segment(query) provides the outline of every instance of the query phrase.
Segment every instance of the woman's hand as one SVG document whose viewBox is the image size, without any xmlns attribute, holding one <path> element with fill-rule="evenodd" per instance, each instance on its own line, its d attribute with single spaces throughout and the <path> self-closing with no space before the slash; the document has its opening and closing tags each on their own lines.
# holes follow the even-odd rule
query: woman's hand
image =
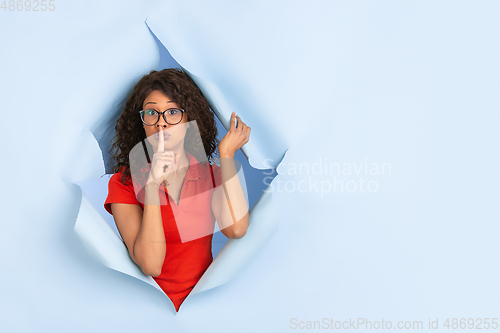
<svg viewBox="0 0 500 333">
<path fill-rule="evenodd" d="M 243 121 L 241 121 L 240 117 L 235 115 L 234 111 L 231 116 L 230 124 L 230 128 L 226 135 L 221 139 L 219 146 L 220 158 L 233 158 L 236 151 L 249 141 L 249 139 L 251 128 L 246 125 Z M 235 127 L 235 121 L 237 117 L 238 123 L 237 127 Z"/>
<path fill-rule="evenodd" d="M 151 171 L 148 179 L 147 184 L 154 184 L 159 186 L 163 181 L 166 176 L 173 170 L 177 169 L 177 162 L 178 160 L 173 151 L 165 152 L 164 146 L 164 142 L 163 129 L 160 127 L 157 149 L 153 156 Z"/>
</svg>

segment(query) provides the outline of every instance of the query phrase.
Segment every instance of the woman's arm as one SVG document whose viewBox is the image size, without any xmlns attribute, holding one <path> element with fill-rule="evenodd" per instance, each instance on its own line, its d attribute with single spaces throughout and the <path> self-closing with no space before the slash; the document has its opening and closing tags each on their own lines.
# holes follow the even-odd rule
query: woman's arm
<svg viewBox="0 0 500 333">
<path fill-rule="evenodd" d="M 153 276 L 160 276 L 166 253 L 166 244 L 161 213 L 161 209 L 159 193 L 159 187 L 164 179 L 164 169 L 166 166 L 169 172 L 177 169 L 177 160 L 173 154 L 165 154 L 163 131 L 160 126 L 159 137 L 159 142 L 153 158 L 151 170 L 145 188 L 145 199 L 143 212 L 140 206 L 131 204 L 123 204 L 115 203 L 110 206 L 118 229 L 134 262 L 139 265 L 145 274 Z"/>
<path fill-rule="evenodd" d="M 116 203 L 111 204 L 111 208 L 117 227 L 133 261 L 138 265 L 146 275 L 155 276 L 160 275 L 166 252 L 166 245 L 161 214 L 161 209 L 159 197 L 158 185 L 152 183 L 147 185 L 145 191 L 146 199 L 143 211 L 139 205 Z"/>
<path fill-rule="evenodd" d="M 248 142 L 251 129 L 236 116 L 234 112 L 231 117 L 230 128 L 228 132 L 221 141 L 219 147 L 221 170 L 222 185 L 215 190 L 212 199 L 212 210 L 221 230 L 221 232 L 229 238 L 240 238 L 245 235 L 249 224 L 249 216 L 248 207 L 241 184 L 237 175 L 234 159 L 235 152 Z M 238 118 L 238 126 L 235 128 L 235 118 Z"/>
</svg>

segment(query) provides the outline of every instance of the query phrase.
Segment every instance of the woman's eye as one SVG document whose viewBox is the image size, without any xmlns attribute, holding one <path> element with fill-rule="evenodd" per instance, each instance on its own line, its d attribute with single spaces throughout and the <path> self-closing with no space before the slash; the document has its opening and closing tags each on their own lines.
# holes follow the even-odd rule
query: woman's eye
<svg viewBox="0 0 500 333">
<path fill-rule="evenodd" d="M 151 116 L 156 114 L 156 111 L 152 110 L 146 110 L 145 113 L 145 115 Z"/>
<path fill-rule="evenodd" d="M 175 115 L 179 113 L 180 111 L 177 109 L 172 109 L 168 111 L 168 114 L 171 115 Z"/>
</svg>

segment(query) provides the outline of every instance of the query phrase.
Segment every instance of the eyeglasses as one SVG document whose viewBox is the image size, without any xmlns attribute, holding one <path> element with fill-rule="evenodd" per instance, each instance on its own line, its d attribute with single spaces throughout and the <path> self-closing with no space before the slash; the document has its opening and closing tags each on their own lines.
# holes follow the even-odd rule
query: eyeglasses
<svg viewBox="0 0 500 333">
<path fill-rule="evenodd" d="M 171 125 L 175 125 L 181 122 L 185 111 L 183 109 L 171 108 L 173 109 L 168 109 L 162 112 L 150 109 L 144 110 L 139 111 L 142 122 L 146 125 L 151 126 L 157 124 L 160 118 L 160 113 L 165 121 L 165 122 Z"/>
</svg>

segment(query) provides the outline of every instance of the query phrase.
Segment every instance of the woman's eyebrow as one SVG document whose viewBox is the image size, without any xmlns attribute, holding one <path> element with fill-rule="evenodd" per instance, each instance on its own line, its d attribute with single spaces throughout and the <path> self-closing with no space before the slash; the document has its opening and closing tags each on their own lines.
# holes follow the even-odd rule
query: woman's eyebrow
<svg viewBox="0 0 500 333">
<path fill-rule="evenodd" d="M 143 105 L 146 106 L 148 104 L 158 104 L 155 102 L 148 102 Z M 176 103 L 174 101 L 171 101 L 167 102 L 167 104 L 172 103 Z"/>
</svg>

